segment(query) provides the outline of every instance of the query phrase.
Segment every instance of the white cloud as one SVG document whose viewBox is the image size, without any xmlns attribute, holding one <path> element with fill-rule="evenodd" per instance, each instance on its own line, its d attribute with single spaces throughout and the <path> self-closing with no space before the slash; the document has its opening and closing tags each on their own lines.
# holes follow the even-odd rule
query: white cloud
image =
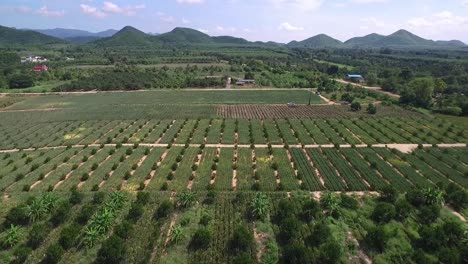
<svg viewBox="0 0 468 264">
<path fill-rule="evenodd" d="M 467 35 L 468 29 L 468 17 L 460 16 L 453 13 L 449 11 L 442 11 L 440 12 L 429 16 L 423 17 L 416 17 L 411 19 L 407 21 L 408 26 L 413 30 L 435 39 L 458 39 L 463 37 Z"/>
<path fill-rule="evenodd" d="M 105 13 L 99 9 L 95 7 L 89 5 L 83 4 L 81 4 L 80 7 L 83 10 L 81 11 L 87 15 L 93 16 L 99 18 L 103 18 L 107 16 L 108 14 Z"/>
<path fill-rule="evenodd" d="M 126 16 L 131 16 L 135 15 L 137 10 L 146 8 L 145 7 L 145 5 L 139 5 L 133 6 L 121 7 L 116 4 L 112 2 L 104 2 L 102 10 L 105 12 L 110 13 L 118 14 L 122 14 Z"/>
<path fill-rule="evenodd" d="M 47 6 L 43 6 L 36 12 L 40 15 L 46 17 L 61 17 L 65 15 L 65 11 L 59 11 L 49 10 Z"/>
<path fill-rule="evenodd" d="M 380 3 L 387 2 L 387 0 L 351 0 L 351 2 L 356 3 L 366 4 L 373 3 Z"/>
<path fill-rule="evenodd" d="M 462 5 L 467 6 L 468 6 L 468 0 L 463 0 L 462 3 Z"/>
<path fill-rule="evenodd" d="M 324 1 L 322 0 L 266 0 L 278 8 L 293 8 L 301 10 L 308 11 L 320 7 Z"/>
<path fill-rule="evenodd" d="M 176 0 L 177 3 L 182 4 L 200 4 L 204 3 L 204 0 Z"/>
<path fill-rule="evenodd" d="M 429 27 L 433 26 L 433 23 L 424 18 L 420 18 L 422 17 L 418 18 L 414 18 L 409 20 L 408 23 L 411 27 Z"/>
<path fill-rule="evenodd" d="M 278 30 L 291 31 L 301 31 L 305 29 L 303 27 L 295 26 L 294 26 L 287 22 L 285 22 L 283 23 L 278 26 Z"/>
<path fill-rule="evenodd" d="M 362 18 L 361 21 L 369 24 L 376 27 L 384 27 L 385 25 L 385 23 L 381 21 L 374 17 L 370 17 L 366 18 Z"/>
<path fill-rule="evenodd" d="M 224 28 L 221 26 L 217 26 L 216 29 L 218 31 L 224 31 Z"/>
<path fill-rule="evenodd" d="M 199 29 L 195 29 L 203 33 L 208 34 L 209 32 L 210 31 L 202 28 L 197 28 Z"/>
<path fill-rule="evenodd" d="M 187 19 L 183 18 L 182 19 L 182 23 L 185 24 L 191 24 L 191 21 Z"/>
</svg>

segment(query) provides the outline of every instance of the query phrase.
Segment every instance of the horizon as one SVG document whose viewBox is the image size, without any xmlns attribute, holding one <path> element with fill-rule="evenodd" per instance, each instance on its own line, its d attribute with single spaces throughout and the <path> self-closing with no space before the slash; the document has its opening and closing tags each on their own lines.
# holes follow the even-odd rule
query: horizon
<svg viewBox="0 0 468 264">
<path fill-rule="evenodd" d="M 51 29 L 58 28 L 83 30 L 91 32 L 99 32 L 111 29 L 119 30 L 128 24 L 146 33 L 166 33 L 177 27 L 183 27 L 195 29 L 213 36 L 231 36 L 240 37 L 250 41 L 271 41 L 286 43 L 295 40 L 300 41 L 319 34 L 325 34 L 343 42 L 353 37 L 359 37 L 373 33 L 388 35 L 402 28 L 426 39 L 439 40 L 460 40 L 468 44 L 468 0 L 454 0 L 443 2 L 418 0 L 408 3 L 398 0 L 340 0 L 334 1 L 312 0 L 257 0 L 250 2 L 242 0 L 231 0 L 225 3 L 219 0 L 166 0 L 162 3 L 155 4 L 147 0 L 131 1 L 115 0 L 111 1 L 93 0 L 83 0 L 75 2 L 60 2 L 48 0 L 37 3 L 31 0 L 18 1 L 6 0 L 0 6 L 0 24 L 9 27 L 35 29 Z"/>
</svg>

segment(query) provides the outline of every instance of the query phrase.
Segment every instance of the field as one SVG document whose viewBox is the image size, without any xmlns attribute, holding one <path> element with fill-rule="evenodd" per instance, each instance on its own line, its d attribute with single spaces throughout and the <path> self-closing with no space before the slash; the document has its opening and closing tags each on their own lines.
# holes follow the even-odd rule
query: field
<svg viewBox="0 0 468 264">
<path fill-rule="evenodd" d="M 396 107 L 379 106 L 377 115 L 351 112 L 346 106 L 305 105 L 307 91 L 296 90 L 260 91 L 170 91 L 53 95 L 22 97 L 0 111 L 0 186 L 2 205 L 0 212 L 1 263 L 176 263 L 357 263 L 368 260 L 385 263 L 404 258 L 416 259 L 417 254 L 446 263 L 456 263 L 443 250 L 459 250 L 458 260 L 464 258 L 462 238 L 466 226 L 463 215 L 455 216 L 454 211 L 463 213 L 467 205 L 462 201 L 468 186 L 468 133 L 463 127 L 435 117 L 425 116 Z M 435 239 L 429 236 L 445 227 L 447 239 L 432 251 Z M 293 100 L 304 105 L 291 109 L 283 104 Z M 442 195 L 446 203 L 438 200 Z"/>
</svg>

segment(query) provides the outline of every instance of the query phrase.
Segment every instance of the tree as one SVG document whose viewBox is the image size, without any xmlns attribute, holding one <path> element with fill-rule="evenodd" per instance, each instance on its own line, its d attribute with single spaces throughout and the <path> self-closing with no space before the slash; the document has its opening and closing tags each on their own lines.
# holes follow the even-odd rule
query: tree
<svg viewBox="0 0 468 264">
<path fill-rule="evenodd" d="M 307 222 L 309 222 L 319 217 L 321 212 L 320 205 L 315 200 L 309 199 L 308 199 L 304 204 L 302 208 L 302 213 L 303 219 Z M 293 209 L 293 207 L 291 205 L 289 208 Z"/>
<path fill-rule="evenodd" d="M 75 224 L 71 224 L 71 225 L 64 227 L 60 233 L 59 240 L 60 245 L 66 250 L 69 249 L 75 245 L 79 236 L 81 228 L 79 225 Z"/>
<path fill-rule="evenodd" d="M 326 216 L 339 217 L 340 215 L 340 204 L 341 202 L 338 196 L 334 194 L 327 192 L 321 197 L 320 202 L 320 203 L 322 207 L 325 211 Z"/>
<path fill-rule="evenodd" d="M 173 205 L 169 200 L 164 200 L 160 205 L 157 210 L 155 214 L 155 218 L 163 218 L 169 216 L 169 213 L 170 215 L 172 211 L 174 206 Z"/>
<path fill-rule="evenodd" d="M 252 213 L 253 216 L 259 219 L 265 219 L 268 215 L 270 208 L 270 202 L 268 198 L 265 194 L 259 193 L 257 193 L 251 203 Z"/>
<path fill-rule="evenodd" d="M 289 244 L 284 247 L 284 249 L 282 259 L 282 263 L 296 264 L 313 263 L 308 257 L 307 254 L 307 250 L 305 246 L 296 242 L 295 243 Z"/>
<path fill-rule="evenodd" d="M 413 77 L 413 72 L 408 68 L 403 68 L 399 76 L 405 81 L 407 82 L 408 81 L 412 79 Z"/>
<path fill-rule="evenodd" d="M 27 245 L 32 248 L 35 249 L 40 246 L 41 243 L 45 240 L 49 233 L 49 229 L 46 224 L 34 224 L 29 234 Z"/>
<path fill-rule="evenodd" d="M 388 223 L 391 220 L 395 218 L 396 214 L 395 207 L 391 204 L 383 202 L 381 202 L 376 205 L 372 214 L 371 217 L 374 221 L 380 224 Z"/>
<path fill-rule="evenodd" d="M 434 88 L 434 83 L 432 79 L 428 78 L 419 78 L 411 81 L 406 88 L 401 92 L 400 102 L 404 104 L 412 104 L 419 107 L 427 107 L 431 105 Z"/>
<path fill-rule="evenodd" d="M 444 203 L 444 195 L 442 191 L 438 189 L 432 188 L 425 188 L 427 189 L 423 189 L 422 192 L 423 198 L 426 205 L 443 205 Z"/>
<path fill-rule="evenodd" d="M 308 236 L 306 240 L 307 244 L 313 247 L 318 247 L 330 238 L 332 234 L 330 229 L 327 224 L 323 222 L 319 222 L 314 225 L 310 236 Z"/>
<path fill-rule="evenodd" d="M 16 74 L 11 77 L 10 78 L 9 82 L 9 86 L 11 89 L 18 88 L 27 88 L 33 86 L 34 86 L 34 82 L 32 76 L 31 76 L 27 74 Z"/>
<path fill-rule="evenodd" d="M 390 237 L 388 233 L 385 231 L 384 226 L 379 226 L 371 227 L 368 231 L 366 236 L 365 239 L 366 244 L 371 248 L 380 252 L 384 252 L 385 246 Z"/>
<path fill-rule="evenodd" d="M 64 253 L 64 249 L 58 244 L 54 244 L 50 246 L 49 247 L 46 252 L 45 257 L 45 263 L 48 263 L 55 264 L 59 262 L 61 258 Z"/>
<path fill-rule="evenodd" d="M 434 80 L 434 93 L 438 93 L 442 94 L 447 89 L 447 85 L 444 80 L 438 78 Z"/>
<path fill-rule="evenodd" d="M 376 114 L 377 110 L 376 106 L 374 104 L 370 103 L 369 103 L 367 108 L 366 110 L 368 114 Z"/>
<path fill-rule="evenodd" d="M 113 235 L 107 239 L 102 245 L 102 246 L 98 252 L 96 262 L 104 264 L 116 264 L 121 263 L 124 259 L 127 250 L 126 245 L 123 239 L 115 235 Z"/>
<path fill-rule="evenodd" d="M 397 200 L 398 196 L 398 194 L 396 190 L 393 186 L 389 185 L 383 186 L 380 192 L 380 199 L 385 202 L 389 203 L 393 203 Z"/>
<path fill-rule="evenodd" d="M 321 246 L 319 250 L 318 263 L 339 263 L 341 258 L 343 254 L 343 246 L 341 245 L 333 239 L 331 239 L 323 245 Z"/>
<path fill-rule="evenodd" d="M 351 105 L 351 111 L 356 112 L 361 110 L 362 108 L 359 102 L 353 102 Z"/>
<path fill-rule="evenodd" d="M 378 80 L 377 76 L 375 72 L 369 72 L 366 77 L 366 82 L 368 86 L 372 86 L 376 85 Z"/>
</svg>

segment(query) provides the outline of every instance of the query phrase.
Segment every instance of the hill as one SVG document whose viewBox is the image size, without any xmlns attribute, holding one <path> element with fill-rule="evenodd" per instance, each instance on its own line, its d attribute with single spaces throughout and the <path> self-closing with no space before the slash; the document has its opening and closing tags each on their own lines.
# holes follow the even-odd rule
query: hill
<svg viewBox="0 0 468 264">
<path fill-rule="evenodd" d="M 99 39 L 89 43 L 94 44 L 103 47 L 107 47 L 130 46 L 150 46 L 154 44 L 151 36 L 137 29 L 130 26 L 126 26 L 116 33 L 111 37 Z"/>
<path fill-rule="evenodd" d="M 229 36 L 220 36 L 216 37 L 211 37 L 212 41 L 216 43 L 225 44 L 250 44 L 250 42 L 242 38 L 240 38 Z"/>
<path fill-rule="evenodd" d="M 421 46 L 419 47 L 427 46 L 431 46 L 435 45 L 435 41 L 425 39 L 420 37 L 405 30 L 401 29 L 392 34 L 374 42 L 374 46 L 384 47 L 387 46 Z"/>
<path fill-rule="evenodd" d="M 436 41 L 436 44 L 440 46 L 449 47 L 455 47 L 453 48 L 460 47 L 467 47 L 467 45 L 461 41 L 457 40 L 452 40 L 448 41 Z"/>
<path fill-rule="evenodd" d="M 64 39 L 74 44 L 78 44 L 78 45 L 82 44 L 86 44 L 96 40 L 101 39 L 100 37 L 92 36 L 77 36 L 73 37 L 68 37 Z"/>
<path fill-rule="evenodd" d="M 154 38 L 166 44 L 188 45 L 195 44 L 210 44 L 214 42 L 209 35 L 199 31 L 193 29 L 177 27 L 171 31 L 157 36 Z"/>
<path fill-rule="evenodd" d="M 288 47 L 293 48 L 321 48 L 334 47 L 338 47 L 342 45 L 343 44 L 342 42 L 324 34 L 320 34 L 302 41 L 293 41 L 287 44 Z"/>
<path fill-rule="evenodd" d="M 355 37 L 350 39 L 345 42 L 346 45 L 353 46 L 373 46 L 375 42 L 379 41 L 384 38 L 385 38 L 385 36 L 374 33 L 361 37 Z"/>
<path fill-rule="evenodd" d="M 19 30 L 12 28 L 0 26 L 0 46 L 27 45 L 41 45 L 60 44 L 64 44 L 69 42 L 59 39 L 54 37 L 48 36 L 38 32 L 27 30 Z"/>
</svg>

